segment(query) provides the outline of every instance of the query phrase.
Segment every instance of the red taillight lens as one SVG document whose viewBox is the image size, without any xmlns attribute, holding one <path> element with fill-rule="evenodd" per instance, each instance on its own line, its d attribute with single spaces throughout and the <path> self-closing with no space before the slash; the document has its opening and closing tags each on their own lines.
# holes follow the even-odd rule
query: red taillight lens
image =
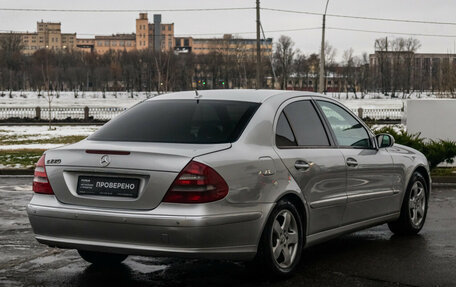
<svg viewBox="0 0 456 287">
<path fill-rule="evenodd" d="M 54 193 L 48 179 L 45 168 L 45 156 L 44 153 L 38 161 L 35 168 L 34 175 L 33 186 L 33 190 L 35 193 L 48 194 L 54 194 Z"/>
<path fill-rule="evenodd" d="M 214 170 L 208 166 L 198 162 L 192 161 L 180 172 L 165 196 L 163 200 L 165 202 L 180 203 L 204 203 L 219 200 L 225 197 L 228 192 L 228 186 L 224 179 Z"/>
</svg>

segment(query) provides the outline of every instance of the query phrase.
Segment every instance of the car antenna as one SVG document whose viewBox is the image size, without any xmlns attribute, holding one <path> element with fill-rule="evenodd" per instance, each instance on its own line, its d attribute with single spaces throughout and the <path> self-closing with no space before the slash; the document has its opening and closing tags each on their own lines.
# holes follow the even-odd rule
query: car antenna
<svg viewBox="0 0 456 287">
<path fill-rule="evenodd" d="M 199 103 L 199 99 L 202 95 L 198 93 L 198 91 L 199 90 L 195 89 L 195 97 L 197 100 L 197 105 Z"/>
</svg>

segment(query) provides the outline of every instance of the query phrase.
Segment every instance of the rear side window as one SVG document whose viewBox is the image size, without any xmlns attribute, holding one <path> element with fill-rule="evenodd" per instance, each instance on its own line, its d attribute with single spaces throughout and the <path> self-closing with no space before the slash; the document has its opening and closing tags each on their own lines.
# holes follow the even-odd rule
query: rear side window
<svg viewBox="0 0 456 287">
<path fill-rule="evenodd" d="M 162 142 L 169 143 L 191 143 L 200 144 L 227 143 L 236 141 L 259 106 L 259 103 L 217 100 L 158 100 L 144 102 L 128 110 L 104 126 L 87 139 L 89 140 L 104 141 Z"/>
<path fill-rule="evenodd" d="M 296 140 L 299 146 L 329 146 L 329 140 L 322 123 L 314 107 L 310 101 L 300 101 L 298 102 L 294 102 L 285 107 L 284 112 L 287 117 L 296 138 Z"/>
<path fill-rule="evenodd" d="M 276 145 L 279 147 L 297 146 L 297 144 L 295 138 L 288 121 L 284 113 L 285 112 L 282 112 L 278 120 L 276 131 Z"/>
</svg>

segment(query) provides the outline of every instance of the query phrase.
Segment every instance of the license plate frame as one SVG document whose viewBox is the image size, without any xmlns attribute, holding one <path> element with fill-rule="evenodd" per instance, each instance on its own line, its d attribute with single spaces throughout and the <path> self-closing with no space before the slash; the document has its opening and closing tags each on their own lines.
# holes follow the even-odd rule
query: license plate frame
<svg viewBox="0 0 456 287">
<path fill-rule="evenodd" d="M 78 195 L 89 196 L 123 197 L 128 198 L 137 198 L 139 194 L 139 190 L 140 180 L 137 178 L 128 178 L 101 176 L 92 176 L 80 175 L 78 179 L 76 191 Z"/>
</svg>

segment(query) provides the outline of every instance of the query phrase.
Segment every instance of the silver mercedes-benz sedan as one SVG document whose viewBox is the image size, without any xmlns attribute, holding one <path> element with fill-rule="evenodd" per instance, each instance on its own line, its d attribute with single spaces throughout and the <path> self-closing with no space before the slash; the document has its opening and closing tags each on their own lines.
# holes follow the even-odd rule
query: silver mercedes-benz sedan
<svg viewBox="0 0 456 287">
<path fill-rule="evenodd" d="M 395 234 L 417 234 L 425 222 L 431 185 L 427 160 L 421 153 L 411 148 L 394 143 L 394 139 L 388 134 L 376 135 L 352 112 L 335 100 L 315 93 L 266 90 L 208 90 L 165 94 L 145 101 L 127 110 L 81 142 L 47 151 L 37 163 L 33 185 L 34 195 L 27 209 L 30 221 L 37 240 L 52 247 L 77 249 L 82 258 L 94 264 L 121 263 L 128 255 L 181 256 L 241 260 L 254 260 L 278 276 L 292 273 L 300 259 L 302 249 L 342 234 L 385 223 Z"/>
</svg>

